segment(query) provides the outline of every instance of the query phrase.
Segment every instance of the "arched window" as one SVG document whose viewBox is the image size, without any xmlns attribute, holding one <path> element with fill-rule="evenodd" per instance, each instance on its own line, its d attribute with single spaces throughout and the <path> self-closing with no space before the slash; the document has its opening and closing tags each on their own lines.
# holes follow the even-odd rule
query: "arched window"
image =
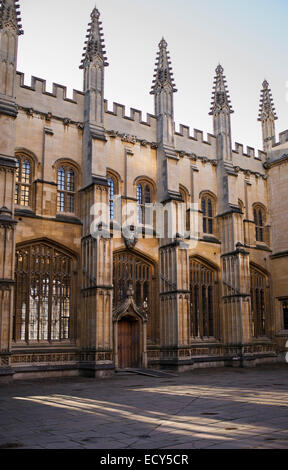
<svg viewBox="0 0 288 470">
<path fill-rule="evenodd" d="M 28 207 L 32 205 L 32 175 L 33 167 L 32 160 L 24 155 L 16 155 L 17 163 L 16 177 L 15 196 L 15 204 L 21 206 Z"/>
<path fill-rule="evenodd" d="M 109 203 L 110 219 L 113 220 L 114 218 L 114 205 L 115 187 L 115 183 L 114 178 L 110 177 L 109 177 L 108 181 L 109 189 Z"/>
<path fill-rule="evenodd" d="M 259 205 L 255 205 L 253 209 L 254 218 L 256 234 L 256 241 L 263 242 L 264 242 L 264 229 L 266 220 L 265 211 L 264 207 L 263 207 Z"/>
<path fill-rule="evenodd" d="M 64 165 L 58 168 L 57 175 L 57 212 L 62 213 L 62 212 L 73 213 L 75 212 L 75 198 L 76 188 L 75 190 L 76 182 L 76 177 L 75 170 L 68 166 Z"/>
<path fill-rule="evenodd" d="M 182 199 L 184 203 L 184 214 L 183 212 L 184 218 L 184 228 L 189 234 L 190 230 L 190 219 L 191 213 L 190 215 L 190 210 L 188 207 L 188 202 L 189 194 L 187 190 L 180 186 L 179 192 L 180 192 Z"/>
<path fill-rule="evenodd" d="M 137 305 L 143 307 L 144 303 L 151 307 L 151 303 L 153 302 L 152 293 L 152 279 L 154 267 L 149 262 L 134 254 L 125 251 L 114 254 L 113 271 L 113 277 L 114 293 L 113 300 L 114 306 L 119 305 L 126 297 L 129 286 L 132 285 L 134 293 L 134 298 Z"/>
<path fill-rule="evenodd" d="M 137 223 L 145 225 L 146 224 L 150 224 L 150 219 L 149 215 L 145 210 L 145 206 L 146 204 L 150 204 L 152 201 L 152 197 L 151 193 L 152 193 L 151 187 L 148 183 L 144 182 L 142 182 L 137 184 L 136 194 L 137 200 Z"/>
<path fill-rule="evenodd" d="M 215 205 L 215 201 L 213 197 L 209 194 L 203 194 L 201 197 L 201 209 L 203 216 L 203 233 L 206 234 L 213 234 L 214 232 L 214 225 Z"/>
<path fill-rule="evenodd" d="M 109 189 L 108 195 L 109 205 L 109 209 L 110 219 L 113 220 L 117 217 L 115 204 L 115 197 L 119 194 L 120 188 L 120 183 L 121 179 L 119 175 L 115 172 L 113 170 L 109 170 L 108 172 L 107 170 L 107 178 Z"/>
<path fill-rule="evenodd" d="M 192 257 L 190 260 L 190 284 L 191 306 L 190 315 L 191 313 L 191 335 L 195 337 L 210 337 L 215 335 L 216 313 L 217 312 L 218 298 L 217 284 L 218 276 L 217 270 L 213 268 L 207 263 L 197 258 Z"/>
<path fill-rule="evenodd" d="M 283 322 L 283 328 L 286 330 L 288 330 L 288 299 L 286 299 L 282 302 L 282 306 Z"/>
<path fill-rule="evenodd" d="M 264 336 L 266 333 L 266 323 L 269 301 L 269 295 L 268 276 L 258 268 L 254 266 L 250 265 L 251 291 L 251 300 L 252 322 L 253 336 L 255 337 Z"/>
<path fill-rule="evenodd" d="M 15 277 L 16 281 L 15 296 L 15 312 L 13 326 L 13 340 L 18 341 L 66 340 L 71 338 L 71 322 L 72 302 L 71 291 L 73 258 L 49 244 L 43 242 L 16 249 L 16 264 Z"/>
</svg>

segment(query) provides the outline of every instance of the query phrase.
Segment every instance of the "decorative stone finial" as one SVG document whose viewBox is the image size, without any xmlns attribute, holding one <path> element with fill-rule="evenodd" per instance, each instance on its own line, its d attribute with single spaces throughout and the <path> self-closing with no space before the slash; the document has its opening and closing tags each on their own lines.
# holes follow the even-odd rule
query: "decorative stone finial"
<svg viewBox="0 0 288 470">
<path fill-rule="evenodd" d="M 6 27 L 11 27 L 16 30 L 18 36 L 24 33 L 22 28 L 20 14 L 20 10 L 19 12 L 20 6 L 18 0 L 0 0 L 0 29 L 4 29 Z"/>
<path fill-rule="evenodd" d="M 209 114 L 212 115 L 226 108 L 230 114 L 234 112 L 232 108 L 229 94 L 226 82 L 226 78 L 223 74 L 224 70 L 222 66 L 219 63 L 215 71 L 216 71 L 216 75 L 214 79 L 213 93 L 212 96 L 211 109 Z"/>
<path fill-rule="evenodd" d="M 270 117 L 274 120 L 278 119 L 275 109 L 272 95 L 271 90 L 269 87 L 269 82 L 265 79 L 262 84 L 262 88 L 261 92 L 260 103 L 258 121 L 264 121 Z"/>
<path fill-rule="evenodd" d="M 177 90 L 175 86 L 169 53 L 167 50 L 167 43 L 163 36 L 158 46 L 159 50 L 157 54 L 154 77 L 150 94 L 155 94 L 166 86 L 170 87 L 172 92 L 176 92 Z"/>
<path fill-rule="evenodd" d="M 99 21 L 100 13 L 95 6 L 91 14 L 91 21 L 88 28 L 86 38 L 83 54 L 82 53 L 83 58 L 81 62 L 80 69 L 82 69 L 86 67 L 97 57 L 102 61 L 104 66 L 108 66 L 106 54 L 104 41 L 104 37 L 101 26 L 102 22 Z"/>
</svg>

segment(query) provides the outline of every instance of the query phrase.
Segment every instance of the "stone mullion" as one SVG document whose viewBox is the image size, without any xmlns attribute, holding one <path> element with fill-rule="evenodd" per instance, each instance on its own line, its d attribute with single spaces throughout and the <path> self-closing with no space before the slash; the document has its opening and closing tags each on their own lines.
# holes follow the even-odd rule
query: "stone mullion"
<svg viewBox="0 0 288 470">
<path fill-rule="evenodd" d="M 53 272 L 54 256 L 54 252 L 53 254 L 50 258 L 49 267 L 49 284 L 48 305 L 48 341 L 52 341 L 52 309 L 53 299 L 54 281 Z M 59 329 L 60 333 L 60 338 L 61 336 L 61 317 L 60 315 Z"/>
<path fill-rule="evenodd" d="M 25 322 L 25 340 L 28 344 L 29 338 L 29 327 L 30 307 L 30 298 L 29 291 L 31 287 L 28 289 L 29 286 L 31 286 L 32 266 L 31 259 L 32 261 L 32 251 L 30 246 L 28 253 L 27 260 L 27 266 L 26 281 L 27 285 L 26 290 L 26 301 Z M 22 309 L 21 311 L 21 318 L 22 316 Z"/>
</svg>

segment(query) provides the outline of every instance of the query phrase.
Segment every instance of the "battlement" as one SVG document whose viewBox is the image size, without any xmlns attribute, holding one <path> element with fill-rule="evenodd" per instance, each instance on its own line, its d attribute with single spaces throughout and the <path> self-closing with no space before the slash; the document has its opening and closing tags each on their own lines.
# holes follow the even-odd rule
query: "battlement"
<svg viewBox="0 0 288 470">
<path fill-rule="evenodd" d="M 25 109 L 31 109 L 43 113 L 48 113 L 53 111 L 53 115 L 61 119 L 65 119 L 69 118 L 73 121 L 81 123 L 84 117 L 84 102 L 85 92 L 73 89 L 73 94 L 72 98 L 67 98 L 67 87 L 56 83 L 52 83 L 52 92 L 47 91 L 47 87 L 46 80 L 33 76 L 29 85 L 25 85 L 25 75 L 21 72 L 17 72 L 16 84 L 17 104 Z M 107 129 L 129 134 L 154 143 L 156 139 L 157 123 L 157 119 L 155 115 L 147 113 L 145 119 L 141 110 L 130 108 L 128 115 L 125 105 L 115 102 L 112 103 L 112 109 L 109 109 L 109 105 L 108 100 L 104 100 L 104 108 L 106 124 Z M 176 148 L 185 152 L 194 152 L 201 155 L 205 153 L 210 158 L 216 158 L 216 136 L 210 133 L 204 136 L 203 131 L 194 128 L 192 132 L 188 126 L 179 123 L 179 129 L 175 128 Z M 240 157 L 254 159 L 261 162 L 266 160 L 266 153 L 259 150 L 256 156 L 254 148 L 248 146 L 244 153 L 244 146 L 236 141 L 233 153 Z M 279 133 L 280 144 L 288 141 L 288 130 Z"/>
<path fill-rule="evenodd" d="M 25 74 L 17 71 L 17 79 L 19 87 L 38 93 L 56 98 L 60 100 L 66 101 L 78 104 L 80 101 L 79 96 L 83 96 L 84 94 L 83 92 L 73 89 L 73 98 L 67 98 L 67 87 L 56 83 L 52 83 L 52 92 L 48 92 L 46 88 L 46 80 L 33 76 L 31 76 L 31 85 L 25 85 Z"/>
<path fill-rule="evenodd" d="M 247 146 L 246 148 L 246 152 L 244 152 L 244 145 L 237 142 L 235 142 L 235 149 L 233 149 L 233 152 L 238 154 L 241 158 L 242 157 L 250 158 L 258 160 L 265 161 L 266 157 L 266 152 L 264 152 L 260 150 L 257 151 L 257 156 L 253 147 Z"/>
<path fill-rule="evenodd" d="M 212 134 L 208 133 L 207 134 L 207 140 L 204 139 L 204 135 L 203 131 L 194 128 L 193 131 L 193 136 L 190 132 L 190 127 L 182 124 L 179 124 L 179 131 L 175 131 L 175 134 L 182 137 L 193 140 L 200 143 L 211 145 L 216 141 L 216 136 Z"/>
<path fill-rule="evenodd" d="M 108 110 L 109 103 L 108 105 L 108 100 L 104 100 L 104 109 L 105 113 L 138 123 L 148 126 L 152 126 L 153 124 L 157 122 L 156 116 L 149 113 L 147 113 L 146 120 L 147 121 L 143 120 L 142 115 L 142 111 L 139 110 L 134 108 L 130 108 L 130 115 L 126 115 L 126 106 L 118 103 L 117 102 L 113 102 L 113 106 L 112 110 Z"/>
</svg>

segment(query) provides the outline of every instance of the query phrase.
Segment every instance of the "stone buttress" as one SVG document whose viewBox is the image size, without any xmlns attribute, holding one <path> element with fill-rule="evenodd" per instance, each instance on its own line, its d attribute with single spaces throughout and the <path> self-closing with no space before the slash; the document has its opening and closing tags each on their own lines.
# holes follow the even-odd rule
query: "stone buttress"
<svg viewBox="0 0 288 470">
<path fill-rule="evenodd" d="M 237 195 L 235 189 L 237 174 L 234 170 L 232 160 L 231 119 L 232 109 L 222 66 L 218 65 L 214 82 L 214 88 L 210 113 L 213 117 L 214 133 L 217 140 L 217 170 L 218 216 L 220 232 L 221 246 L 222 312 L 220 320 L 221 324 L 222 340 L 225 346 L 227 359 L 243 361 L 243 345 L 250 343 L 252 338 L 251 317 L 250 282 L 249 253 L 244 247 L 244 237 L 242 220 L 243 216 L 242 212 L 238 205 Z"/>
<path fill-rule="evenodd" d="M 81 343 L 82 347 L 81 362 L 81 367 L 87 375 L 97 375 L 113 368 L 112 308 L 112 240 L 105 236 L 105 227 L 109 229 L 108 200 L 108 185 L 106 177 L 106 169 L 104 123 L 104 69 L 107 64 L 105 56 L 101 24 L 99 20 L 100 13 L 95 7 L 92 12 L 81 67 L 84 72 L 84 90 L 85 96 L 84 117 L 82 183 L 81 198 L 81 209 L 83 225 L 82 248 L 82 308 Z M 99 211 L 104 211 L 99 220 Z"/>
<path fill-rule="evenodd" d="M 0 375 L 6 375 L 10 373 L 10 362 L 12 331 L 14 296 L 15 235 L 14 204 L 16 165 L 14 157 L 15 147 L 15 120 L 17 116 L 17 107 L 15 101 L 15 88 L 18 42 L 18 36 L 23 34 L 19 16 L 19 6 L 17 1 L 11 0 L 2 0 L 0 10 L 0 127 L 1 131 L 0 138 L 0 185 L 1 189 L 0 196 Z"/>
<path fill-rule="evenodd" d="M 159 269 L 160 277 L 159 281 L 160 289 L 159 295 L 160 299 L 160 341 L 161 355 L 160 364 L 165 365 L 177 365 L 181 359 L 181 349 L 189 344 L 189 283 L 188 279 L 189 269 L 188 251 L 181 240 L 180 236 L 177 232 L 177 226 L 182 198 L 179 192 L 179 157 L 175 151 L 174 108 L 173 94 L 177 91 L 175 87 L 169 55 L 167 48 L 167 43 L 163 37 L 159 44 L 159 50 L 157 54 L 156 65 L 151 94 L 154 94 L 155 114 L 157 121 L 157 187 L 158 191 L 157 202 L 164 204 L 164 232 L 159 240 Z"/>
</svg>

